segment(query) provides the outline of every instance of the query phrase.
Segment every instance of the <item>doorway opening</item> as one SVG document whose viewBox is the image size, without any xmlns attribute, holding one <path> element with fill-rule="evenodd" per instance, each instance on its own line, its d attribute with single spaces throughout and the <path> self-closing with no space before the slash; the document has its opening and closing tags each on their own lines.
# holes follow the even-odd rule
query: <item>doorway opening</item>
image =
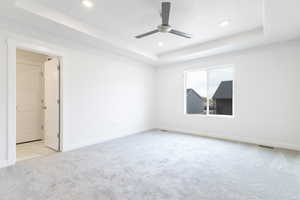
<svg viewBox="0 0 300 200">
<path fill-rule="evenodd" d="M 16 161 L 20 161 L 48 155 L 56 153 L 60 151 L 60 79 L 60 58 L 56 56 L 51 56 L 20 49 L 16 49 Z"/>
</svg>

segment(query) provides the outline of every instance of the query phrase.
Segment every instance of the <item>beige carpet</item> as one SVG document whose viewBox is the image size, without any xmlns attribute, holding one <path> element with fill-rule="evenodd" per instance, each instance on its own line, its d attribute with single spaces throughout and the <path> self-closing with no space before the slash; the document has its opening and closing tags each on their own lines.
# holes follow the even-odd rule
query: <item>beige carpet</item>
<svg viewBox="0 0 300 200">
<path fill-rule="evenodd" d="M 0 170 L 0 200 L 144 200 L 259 200 L 300 200 L 300 154 L 292 151 L 263 149 L 255 146 L 221 141 L 212 139 L 184 135 L 155 132 L 149 132 L 131 136 L 71 152 L 55 154 L 45 157 L 20 162 L 15 166 Z"/>
</svg>

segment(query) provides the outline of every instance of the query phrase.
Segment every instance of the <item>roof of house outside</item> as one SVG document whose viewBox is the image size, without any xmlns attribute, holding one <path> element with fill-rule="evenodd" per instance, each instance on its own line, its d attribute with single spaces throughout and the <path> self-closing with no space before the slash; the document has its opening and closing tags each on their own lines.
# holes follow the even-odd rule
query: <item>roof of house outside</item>
<svg viewBox="0 0 300 200">
<path fill-rule="evenodd" d="M 187 89 L 187 94 L 192 93 L 193 93 L 201 99 L 202 99 L 204 98 L 200 96 L 194 89 L 190 88 Z"/>
<path fill-rule="evenodd" d="M 233 91 L 232 89 L 233 81 L 222 81 L 219 86 L 212 98 L 215 99 L 232 99 L 232 91 Z"/>
</svg>

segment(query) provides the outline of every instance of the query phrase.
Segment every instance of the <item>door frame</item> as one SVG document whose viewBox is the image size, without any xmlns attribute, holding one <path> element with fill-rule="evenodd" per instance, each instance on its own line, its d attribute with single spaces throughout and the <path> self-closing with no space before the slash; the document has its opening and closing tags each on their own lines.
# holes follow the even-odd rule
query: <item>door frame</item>
<svg viewBox="0 0 300 200">
<path fill-rule="evenodd" d="M 59 140 L 59 150 L 61 153 L 64 149 L 63 124 L 63 89 L 62 91 L 63 85 L 62 86 L 63 80 L 63 54 L 58 50 L 53 50 L 50 45 L 40 44 L 38 42 L 17 40 L 13 39 L 8 39 L 7 42 L 7 104 L 7 159 L 8 165 L 14 165 L 16 162 L 16 100 L 16 50 L 20 49 L 43 54 L 50 56 L 54 56 L 58 57 L 60 62 L 59 79 L 59 94 L 60 98 L 59 111 L 59 131 L 60 135 Z"/>
</svg>

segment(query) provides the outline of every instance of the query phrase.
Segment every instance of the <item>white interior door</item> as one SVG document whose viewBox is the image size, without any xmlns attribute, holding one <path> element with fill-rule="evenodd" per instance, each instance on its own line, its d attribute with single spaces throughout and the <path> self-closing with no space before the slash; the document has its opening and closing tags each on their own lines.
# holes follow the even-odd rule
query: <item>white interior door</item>
<svg viewBox="0 0 300 200">
<path fill-rule="evenodd" d="M 44 115 L 45 113 L 44 120 L 44 127 L 45 141 L 45 145 L 57 151 L 59 150 L 59 94 L 59 72 L 58 68 L 59 64 L 59 60 L 57 58 L 53 58 L 53 59 L 46 62 L 44 68 L 44 90 L 45 88 L 44 94 L 45 98 L 44 99 L 45 108 Z"/>
<path fill-rule="evenodd" d="M 30 141 L 39 140 L 43 138 L 42 129 L 42 110 L 41 108 L 42 104 L 41 100 L 43 95 L 42 94 L 42 78 L 41 74 L 42 70 L 42 63 L 31 63 L 27 61 L 22 60 L 22 56 L 18 56 L 17 61 L 17 72 L 16 76 L 17 106 L 16 111 L 17 121 L 16 132 L 17 130 L 16 139 L 16 143 L 28 142 Z"/>
</svg>

